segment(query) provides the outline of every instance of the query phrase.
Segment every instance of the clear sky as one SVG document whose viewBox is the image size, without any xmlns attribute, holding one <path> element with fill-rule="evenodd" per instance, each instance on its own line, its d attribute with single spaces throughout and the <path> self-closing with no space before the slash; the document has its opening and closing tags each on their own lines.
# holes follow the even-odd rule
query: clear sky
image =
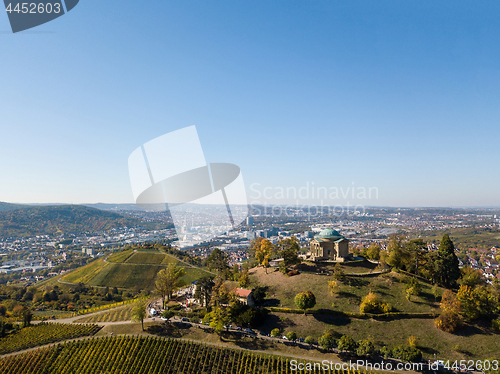
<svg viewBox="0 0 500 374">
<path fill-rule="evenodd" d="M 40 202 L 88 203 L 99 202 L 133 202 L 127 162 L 130 153 L 143 143 L 174 130 L 195 124 L 208 162 L 230 162 L 241 166 L 250 202 L 295 203 L 293 196 L 280 196 L 280 188 L 292 190 L 312 185 L 346 192 L 348 188 L 376 188 L 377 197 L 326 199 L 323 204 L 355 204 L 401 206 L 500 206 L 500 3 L 496 1 L 226 1 L 110 1 L 82 0 L 70 13 L 49 23 L 21 33 L 11 34 L 6 13 L 0 11 L 0 201 L 27 203 Z M 310 189 L 298 203 L 319 203 Z M 266 188 L 268 199 L 255 197 Z"/>
</svg>

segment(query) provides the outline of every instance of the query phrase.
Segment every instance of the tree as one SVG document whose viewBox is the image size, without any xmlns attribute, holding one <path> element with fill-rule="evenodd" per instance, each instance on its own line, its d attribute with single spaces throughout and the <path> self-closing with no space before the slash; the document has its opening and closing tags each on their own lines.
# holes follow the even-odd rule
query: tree
<svg viewBox="0 0 500 374">
<path fill-rule="evenodd" d="M 158 292 L 162 298 L 163 308 L 165 308 L 165 302 L 170 300 L 176 288 L 180 287 L 182 283 L 180 278 L 186 274 L 184 268 L 178 266 L 174 263 L 169 263 L 166 269 L 159 270 L 155 283 L 155 287 Z"/>
<path fill-rule="evenodd" d="M 146 317 L 146 304 L 141 302 L 139 302 L 132 310 L 132 321 L 137 322 L 141 322 L 142 329 L 144 332 L 144 326 L 143 322 Z"/>
<path fill-rule="evenodd" d="M 218 248 L 215 248 L 207 259 L 207 263 L 209 268 L 217 271 L 220 276 L 225 277 L 228 270 L 229 270 L 228 259 L 228 255 Z"/>
<path fill-rule="evenodd" d="M 337 263 L 334 267 L 333 276 L 334 280 L 336 280 L 340 282 L 343 282 L 345 278 L 345 274 L 341 265 L 339 264 L 341 263 Z"/>
<path fill-rule="evenodd" d="M 33 315 L 30 309 L 29 308 L 25 308 L 22 313 L 23 319 L 23 327 L 27 327 L 30 326 Z"/>
<path fill-rule="evenodd" d="M 325 334 L 321 336 L 318 340 L 318 344 L 322 349 L 327 350 L 328 350 L 334 347 L 335 345 L 335 339 L 333 335 L 329 333 L 325 333 Z"/>
<path fill-rule="evenodd" d="M 216 307 L 210 314 L 210 322 L 209 326 L 214 329 L 215 332 L 220 335 L 223 331 L 225 326 L 229 323 L 229 319 L 226 310 L 220 307 Z"/>
<path fill-rule="evenodd" d="M 442 297 L 440 305 L 441 312 L 439 316 L 435 319 L 435 326 L 441 330 L 447 332 L 451 333 L 455 331 L 460 327 L 462 323 L 462 319 L 460 315 L 461 311 L 461 307 L 460 302 L 457 297 L 453 292 L 449 290 L 445 290 Z"/>
<path fill-rule="evenodd" d="M 291 331 L 287 333 L 286 336 L 289 341 L 295 341 L 297 338 L 297 334 L 293 331 Z"/>
<path fill-rule="evenodd" d="M 261 286 L 258 286 L 254 288 L 252 292 L 253 298 L 256 304 L 261 304 L 264 300 L 266 296 L 266 288 Z"/>
<path fill-rule="evenodd" d="M 369 246 L 367 250 L 367 255 L 369 259 L 377 261 L 380 259 L 380 251 L 381 249 L 379 245 L 377 244 L 373 244 Z"/>
<path fill-rule="evenodd" d="M 278 337 L 280 336 L 280 332 L 279 328 L 275 328 L 271 331 L 270 335 L 273 337 Z"/>
<path fill-rule="evenodd" d="M 416 277 L 412 277 L 409 283 L 407 283 L 406 288 L 405 288 L 407 300 L 411 301 L 411 296 L 418 296 L 421 294 L 422 288 L 421 284 L 419 283 L 417 278 Z"/>
<path fill-rule="evenodd" d="M 342 351 L 352 352 L 353 354 L 357 347 L 356 343 L 352 337 L 348 335 L 344 335 L 339 339 L 338 344 L 338 349 Z"/>
<path fill-rule="evenodd" d="M 213 288 L 215 284 L 212 276 L 205 276 L 197 280 L 194 297 L 207 308 L 211 300 L 212 292 Z"/>
<path fill-rule="evenodd" d="M 478 268 L 477 270 L 470 267 L 463 267 L 461 270 L 461 277 L 459 281 L 460 285 L 471 286 L 469 287 L 474 287 L 478 285 L 483 285 L 487 283 L 485 281 L 480 270 Z"/>
<path fill-rule="evenodd" d="M 161 317 L 162 317 L 168 320 L 176 315 L 175 314 L 174 312 L 169 310 L 166 310 L 161 313 Z"/>
<path fill-rule="evenodd" d="M 356 353 L 358 356 L 371 355 L 375 352 L 375 348 L 373 344 L 370 340 L 366 339 L 358 342 L 358 347 L 357 345 Z"/>
<path fill-rule="evenodd" d="M 267 239 L 262 239 L 262 240 L 255 242 L 254 246 L 255 256 L 257 260 L 260 264 L 266 268 L 266 275 L 267 273 L 267 268 L 269 265 L 269 261 L 271 258 L 273 254 L 274 248 L 273 244 Z"/>
<path fill-rule="evenodd" d="M 491 292 L 486 286 L 478 286 L 474 288 L 465 285 L 461 285 L 457 294 L 457 298 L 460 304 L 461 313 L 466 319 L 473 320 L 483 316 L 486 317 L 492 316 L 495 312 L 499 303 L 498 297 Z"/>
<path fill-rule="evenodd" d="M 420 362 L 422 359 L 422 355 L 421 351 L 416 348 L 402 345 L 398 346 L 396 346 L 392 351 L 392 352 L 393 357 L 400 359 L 403 361 L 408 362 Z"/>
<path fill-rule="evenodd" d="M 457 257 L 455 251 L 454 245 L 450 238 L 448 234 L 445 234 L 442 239 L 439 246 L 438 253 L 438 257 L 436 263 L 436 270 L 437 276 L 441 284 L 446 287 L 449 288 L 455 285 L 460 276 L 459 262 Z"/>
<path fill-rule="evenodd" d="M 300 247 L 299 243 L 296 237 L 280 240 L 277 244 L 278 250 L 278 256 L 283 258 L 283 260 L 280 264 L 280 271 L 286 274 L 288 271 L 289 267 L 294 266 L 292 265 L 300 264 L 301 260 L 298 256 L 298 254 Z"/>
<path fill-rule="evenodd" d="M 241 288 L 245 288 L 249 286 L 250 281 L 249 276 L 249 272 L 246 268 L 241 274 L 239 280 L 239 284 Z"/>
<path fill-rule="evenodd" d="M 296 295 L 294 301 L 296 305 L 299 309 L 304 310 L 304 314 L 306 314 L 306 310 L 314 307 L 316 303 L 316 299 L 314 294 L 310 291 L 306 291 L 308 292 L 302 292 Z"/>
</svg>

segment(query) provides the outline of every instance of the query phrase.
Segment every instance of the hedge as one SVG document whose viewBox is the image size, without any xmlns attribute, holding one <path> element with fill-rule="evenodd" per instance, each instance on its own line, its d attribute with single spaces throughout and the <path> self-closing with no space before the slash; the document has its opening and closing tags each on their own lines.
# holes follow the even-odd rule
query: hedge
<svg viewBox="0 0 500 374">
<path fill-rule="evenodd" d="M 318 310 L 306 310 L 306 313 L 313 314 L 331 315 L 340 316 L 344 316 L 353 318 L 364 319 L 368 319 L 372 318 L 376 319 L 397 318 L 436 318 L 438 314 L 432 313 L 419 313 L 397 312 L 382 313 L 378 314 L 372 313 L 361 313 L 345 312 L 326 309 L 322 309 Z M 275 312 L 293 314 L 303 314 L 304 310 L 288 308 L 271 307 L 267 309 L 271 312 Z"/>
</svg>

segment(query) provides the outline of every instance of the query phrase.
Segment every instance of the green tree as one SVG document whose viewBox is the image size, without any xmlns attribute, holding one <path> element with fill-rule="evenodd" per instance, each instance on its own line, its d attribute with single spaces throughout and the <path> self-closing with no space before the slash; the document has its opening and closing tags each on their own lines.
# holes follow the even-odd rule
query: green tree
<svg viewBox="0 0 500 374">
<path fill-rule="evenodd" d="M 278 256 L 283 258 L 283 260 L 280 264 L 280 271 L 286 274 L 289 268 L 294 265 L 300 264 L 301 260 L 298 256 L 298 254 L 300 247 L 298 240 L 294 237 L 286 239 L 280 240 L 277 244 L 278 252 Z"/>
<path fill-rule="evenodd" d="M 420 295 L 422 291 L 422 287 L 417 278 L 416 277 L 412 277 L 410 281 L 411 282 L 408 282 L 405 288 L 407 300 L 411 301 L 411 296 L 418 296 Z"/>
<path fill-rule="evenodd" d="M 375 348 L 373 344 L 370 340 L 366 339 L 358 342 L 356 353 L 358 356 L 371 355 L 375 353 Z"/>
<path fill-rule="evenodd" d="M 213 288 L 215 284 L 212 276 L 205 276 L 197 280 L 194 296 L 195 298 L 206 307 L 210 304 L 212 293 Z"/>
<path fill-rule="evenodd" d="M 438 253 L 438 257 L 436 263 L 436 270 L 437 276 L 441 284 L 446 287 L 449 288 L 455 285 L 460 276 L 459 262 L 457 257 L 455 253 L 455 247 L 448 234 L 445 234 L 442 239 L 439 246 Z"/>
<path fill-rule="evenodd" d="M 25 308 L 22 313 L 23 321 L 23 327 L 27 327 L 30 326 L 33 315 L 30 309 L 29 308 Z"/>
<path fill-rule="evenodd" d="M 355 352 L 357 345 L 356 343 L 352 337 L 348 335 L 344 335 L 339 339 L 338 344 L 338 349 L 342 351 L 345 351 L 353 353 Z"/>
<path fill-rule="evenodd" d="M 224 308 L 220 307 L 216 307 L 210 314 L 211 315 L 210 322 L 209 326 L 214 329 L 215 332 L 219 335 L 223 332 L 224 328 L 229 322 L 229 318 L 227 312 Z"/>
<path fill-rule="evenodd" d="M 295 341 L 297 338 L 297 334 L 293 331 L 291 331 L 287 333 L 286 336 L 289 341 Z"/>
<path fill-rule="evenodd" d="M 246 268 L 241 274 L 239 280 L 239 284 L 241 288 L 245 288 L 249 286 L 250 282 L 249 276 L 249 272 Z"/>
<path fill-rule="evenodd" d="M 166 320 L 167 318 L 167 321 L 171 318 L 175 316 L 175 313 L 169 310 L 166 310 L 162 312 L 161 317 L 165 318 Z"/>
<path fill-rule="evenodd" d="M 328 350 L 334 347 L 335 345 L 335 339 L 333 335 L 329 333 L 325 333 L 325 334 L 321 336 L 318 340 L 318 344 L 322 349 L 327 350 Z"/>
<path fill-rule="evenodd" d="M 343 282 L 345 279 L 345 274 L 341 265 L 339 264 L 341 263 L 337 263 L 334 267 L 333 276 L 334 280 L 341 282 Z"/>
<path fill-rule="evenodd" d="M 380 259 L 380 255 L 381 247 L 377 244 L 373 244 L 369 246 L 366 253 L 369 259 L 376 261 L 377 261 Z"/>
<path fill-rule="evenodd" d="M 217 271 L 220 276 L 226 278 L 229 269 L 228 260 L 228 255 L 218 248 L 215 248 L 207 259 L 207 263 L 209 268 Z"/>
<path fill-rule="evenodd" d="M 178 267 L 175 263 L 169 263 L 166 269 L 159 270 L 155 283 L 155 287 L 158 292 L 162 297 L 163 304 L 163 308 L 165 308 L 165 302 L 171 299 L 174 291 L 183 284 L 181 279 L 186 273 L 183 267 Z"/>
<path fill-rule="evenodd" d="M 143 322 L 146 317 L 146 307 L 145 303 L 141 302 L 137 302 L 139 303 L 133 308 L 131 313 L 133 322 L 141 322 L 142 329 L 144 332 L 144 322 Z"/>
<path fill-rule="evenodd" d="M 306 310 L 314 307 L 316 303 L 316 299 L 314 294 L 310 291 L 306 291 L 308 292 L 302 292 L 296 295 L 294 301 L 296 305 L 299 309 L 304 310 L 304 314 L 306 314 Z"/>
<path fill-rule="evenodd" d="M 471 286 L 469 287 L 474 287 L 478 285 L 482 285 L 486 284 L 481 272 L 479 269 L 474 269 L 470 267 L 463 267 L 461 270 L 461 277 L 459 281 L 460 285 Z"/>
</svg>

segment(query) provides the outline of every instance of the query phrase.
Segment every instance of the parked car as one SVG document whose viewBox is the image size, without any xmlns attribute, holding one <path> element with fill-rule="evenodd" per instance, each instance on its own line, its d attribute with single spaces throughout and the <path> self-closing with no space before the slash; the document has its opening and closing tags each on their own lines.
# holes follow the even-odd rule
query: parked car
<svg viewBox="0 0 500 374">
<path fill-rule="evenodd" d="M 184 317 L 180 320 L 183 322 L 190 322 L 190 320 L 188 318 Z"/>
<path fill-rule="evenodd" d="M 243 331 L 246 333 L 251 334 L 255 334 L 256 336 L 256 333 L 252 330 L 249 328 L 247 328 Z"/>
</svg>

